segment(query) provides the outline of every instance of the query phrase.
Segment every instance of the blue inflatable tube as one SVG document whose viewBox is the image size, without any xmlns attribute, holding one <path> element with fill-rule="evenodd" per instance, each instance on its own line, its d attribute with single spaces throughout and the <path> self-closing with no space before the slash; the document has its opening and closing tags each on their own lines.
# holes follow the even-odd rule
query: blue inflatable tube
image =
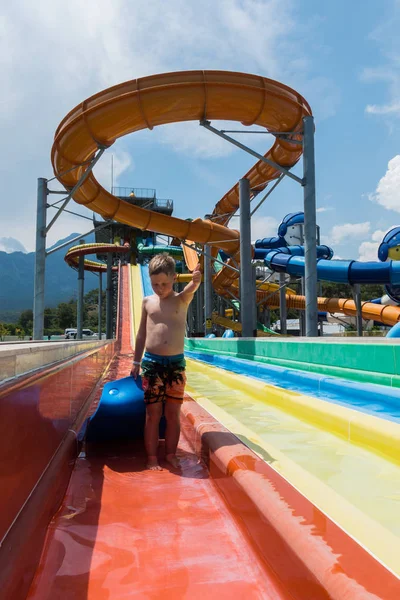
<svg viewBox="0 0 400 600">
<path fill-rule="evenodd" d="M 104 386 L 98 407 L 95 413 L 89 420 L 86 433 L 86 441 L 91 442 L 101 442 L 134 439 L 143 439 L 143 435 L 145 419 L 145 411 L 144 396 L 140 376 L 136 380 L 130 376 L 122 379 L 110 382 Z"/>
</svg>

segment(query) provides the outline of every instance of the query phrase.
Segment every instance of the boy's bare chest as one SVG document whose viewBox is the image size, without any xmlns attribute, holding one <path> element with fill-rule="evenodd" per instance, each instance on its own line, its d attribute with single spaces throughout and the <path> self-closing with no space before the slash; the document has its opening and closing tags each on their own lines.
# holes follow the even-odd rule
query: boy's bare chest
<svg viewBox="0 0 400 600">
<path fill-rule="evenodd" d="M 169 323 L 185 321 L 187 309 L 184 303 L 178 298 L 174 298 L 164 302 L 156 300 L 148 303 L 147 310 L 148 318 L 154 323 Z"/>
</svg>

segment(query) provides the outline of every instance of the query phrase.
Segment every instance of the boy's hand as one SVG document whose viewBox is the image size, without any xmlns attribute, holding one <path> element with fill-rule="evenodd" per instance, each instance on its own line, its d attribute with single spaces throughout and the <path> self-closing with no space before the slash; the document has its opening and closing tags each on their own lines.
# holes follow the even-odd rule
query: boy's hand
<svg viewBox="0 0 400 600">
<path fill-rule="evenodd" d="M 132 367 L 130 375 L 135 379 L 137 379 L 138 376 L 140 371 L 140 365 L 133 364 Z"/>
<path fill-rule="evenodd" d="M 200 263 L 198 263 L 193 272 L 193 274 L 192 279 L 193 283 L 197 285 L 201 283 L 202 274 L 201 273 L 201 268 Z"/>
</svg>

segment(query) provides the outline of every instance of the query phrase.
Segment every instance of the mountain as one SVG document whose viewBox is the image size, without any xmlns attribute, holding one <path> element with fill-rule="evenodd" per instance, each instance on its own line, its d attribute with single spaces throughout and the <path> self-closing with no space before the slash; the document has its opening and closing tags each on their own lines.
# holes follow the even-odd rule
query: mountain
<svg viewBox="0 0 400 600">
<path fill-rule="evenodd" d="M 17 252 L 19 251 L 25 253 L 27 252 L 25 248 L 22 243 L 18 240 L 12 237 L 0 237 L 0 251 L 3 251 L 7 253 Z"/>
<path fill-rule="evenodd" d="M 33 308 L 34 270 L 35 252 L 25 253 L 20 251 L 8 253 L 0 251 L 0 321 L 15 322 L 22 310 Z M 52 307 L 63 301 L 67 301 L 76 295 L 78 286 L 77 279 L 77 272 L 65 264 L 64 257 L 67 250 L 79 242 L 73 242 L 64 248 L 52 254 L 46 258 L 45 301 L 46 307 Z M 85 271 L 85 292 L 98 287 L 98 276 Z M 74 233 L 54 244 L 53 248 L 76 237 L 79 233 Z M 85 237 L 86 242 L 94 241 L 94 234 Z"/>
</svg>

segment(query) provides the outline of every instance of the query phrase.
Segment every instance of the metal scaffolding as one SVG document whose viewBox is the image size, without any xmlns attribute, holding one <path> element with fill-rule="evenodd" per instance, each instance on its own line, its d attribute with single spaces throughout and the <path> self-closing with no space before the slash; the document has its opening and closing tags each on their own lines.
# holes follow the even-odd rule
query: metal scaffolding
<svg viewBox="0 0 400 600">
<path fill-rule="evenodd" d="M 240 215 L 241 223 L 240 252 L 247 264 L 242 267 L 242 257 L 240 269 L 241 275 L 247 281 L 250 270 L 249 260 L 250 240 L 247 235 L 243 236 L 243 230 L 249 231 L 251 218 L 267 196 L 272 192 L 281 180 L 283 175 L 292 179 L 303 187 L 305 254 L 305 298 L 306 308 L 305 313 L 307 337 L 318 337 L 317 273 L 316 250 L 316 197 L 315 174 L 314 121 L 312 116 L 303 117 L 303 132 L 282 132 L 254 131 L 250 133 L 258 133 L 271 134 L 278 138 L 284 138 L 288 143 L 303 144 L 303 178 L 298 177 L 289 170 L 262 155 L 227 135 L 227 132 L 236 133 L 247 133 L 246 131 L 226 130 L 219 130 L 212 126 L 210 121 L 204 120 L 200 121 L 200 125 L 261 161 L 275 168 L 281 175 L 263 199 L 251 213 L 246 211 L 245 215 Z M 250 327 L 248 321 L 252 312 L 247 309 L 250 304 L 243 296 L 241 309 L 242 331 L 243 335 L 249 335 Z M 302 135 L 302 140 L 294 139 L 290 137 L 293 133 L 297 136 Z M 255 295 L 251 300 L 255 306 Z"/>
</svg>

